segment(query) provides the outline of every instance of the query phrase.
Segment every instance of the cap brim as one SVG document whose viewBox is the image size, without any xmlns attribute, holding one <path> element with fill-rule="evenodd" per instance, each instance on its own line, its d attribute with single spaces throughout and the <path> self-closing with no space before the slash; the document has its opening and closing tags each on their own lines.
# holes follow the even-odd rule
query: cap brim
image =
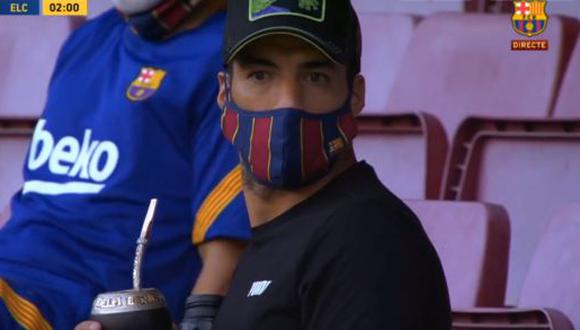
<svg viewBox="0 0 580 330">
<path fill-rule="evenodd" d="M 248 45 L 253 42 L 264 37 L 274 35 L 289 35 L 298 38 L 307 42 L 317 49 L 332 61 L 341 65 L 341 61 L 331 54 L 333 53 L 324 47 L 325 43 L 321 40 L 308 32 L 287 26 L 280 26 L 278 27 L 271 27 L 256 31 L 242 40 L 233 47 L 227 57 L 226 63 L 230 63 L 238 53 Z"/>
</svg>

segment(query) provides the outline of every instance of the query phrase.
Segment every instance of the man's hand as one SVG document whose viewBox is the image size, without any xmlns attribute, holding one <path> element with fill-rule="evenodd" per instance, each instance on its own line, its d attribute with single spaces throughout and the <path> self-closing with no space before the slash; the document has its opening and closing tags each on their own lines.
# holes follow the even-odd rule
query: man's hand
<svg viewBox="0 0 580 330">
<path fill-rule="evenodd" d="M 98 322 L 94 321 L 84 321 L 76 326 L 74 329 L 75 330 L 102 330 L 102 328 L 100 324 Z"/>
<path fill-rule="evenodd" d="M 198 246 L 199 253 L 203 261 L 203 266 L 193 291 L 186 301 L 185 315 L 180 325 L 180 330 L 211 330 L 214 319 L 220 306 L 222 300 L 228 289 L 236 266 L 239 258 L 246 244 L 238 241 L 220 239 L 206 242 Z"/>
<path fill-rule="evenodd" d="M 207 312 L 213 310 L 213 317 L 221 302 L 221 296 L 227 292 L 232 276 L 238 260 L 245 246 L 245 243 L 231 240 L 211 240 L 198 246 L 203 262 L 203 267 L 194 289 L 194 294 L 188 298 L 188 303 L 184 320 L 183 329 L 203 329 L 203 319 L 207 317 Z M 92 321 L 84 321 L 76 326 L 74 330 L 102 330 L 101 326 L 98 322 Z M 201 311 L 204 316 L 200 319 L 199 327 L 186 327 L 195 323 L 190 316 L 197 317 Z"/>
</svg>

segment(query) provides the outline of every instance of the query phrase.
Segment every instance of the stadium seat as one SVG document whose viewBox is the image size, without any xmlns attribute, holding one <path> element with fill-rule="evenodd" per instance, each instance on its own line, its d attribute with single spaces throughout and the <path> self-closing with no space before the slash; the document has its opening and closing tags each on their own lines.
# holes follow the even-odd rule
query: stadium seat
<svg viewBox="0 0 580 330">
<path fill-rule="evenodd" d="M 443 266 L 449 290 L 451 304 L 452 308 L 486 307 L 498 307 L 503 306 L 506 285 L 510 235 L 509 220 L 506 212 L 501 206 L 474 202 L 430 201 L 406 200 L 405 203 L 415 212 L 438 253 Z"/>
<path fill-rule="evenodd" d="M 568 318 L 557 310 L 545 309 L 532 309 L 516 308 L 510 309 L 506 308 L 500 309 L 493 309 L 477 309 L 473 310 L 467 309 L 453 311 L 453 330 L 546 330 L 574 330 L 571 323 Z"/>
<path fill-rule="evenodd" d="M 557 118 L 569 118 L 571 117 L 580 118 L 580 36 L 576 43 L 575 49 L 568 64 L 565 76 L 559 92 L 557 101 L 553 115 Z"/>
<path fill-rule="evenodd" d="M 9 205 L 4 205 L 6 206 L 0 206 L 0 229 L 3 227 L 9 218 L 10 216 L 10 212 Z"/>
<path fill-rule="evenodd" d="M 464 5 L 462 1 L 422 1 L 419 6 L 418 3 L 414 1 L 374 0 L 351 0 L 352 4 L 357 12 L 362 13 L 401 13 L 427 16 L 437 12 L 445 11 L 464 12 Z"/>
<path fill-rule="evenodd" d="M 34 120 L 9 120 L 5 119 L 0 121 L 0 213 L 3 209 L 8 204 L 11 197 L 22 185 L 23 180 L 22 175 L 22 168 L 30 139 L 31 138 L 35 123 Z"/>
<path fill-rule="evenodd" d="M 106 11 L 113 7 L 112 2 L 109 0 L 90 0 L 88 3 L 89 6 L 88 11 L 88 18 L 90 19 L 100 15 L 101 14 Z"/>
<path fill-rule="evenodd" d="M 552 1 L 549 5 L 548 9 L 550 14 L 564 15 L 574 17 L 577 19 L 580 19 L 580 7 L 577 1 Z"/>
<path fill-rule="evenodd" d="M 512 117 L 547 117 L 553 106 L 555 92 L 562 75 L 565 60 L 572 50 L 578 26 L 574 19 L 551 15 L 549 27 L 539 38 L 549 40 L 550 51 L 544 52 L 511 52 L 511 40 L 525 37 L 515 34 L 511 26 L 511 16 L 507 14 L 469 14 L 441 13 L 424 18 L 418 25 L 389 97 L 388 109 L 392 111 L 422 111 L 434 114 L 441 120 L 449 137 L 453 137 L 460 122 L 469 115 Z"/>
<path fill-rule="evenodd" d="M 35 16 L 0 16 L 0 59 L 0 73 L 0 117 L 9 117 L 32 118 L 38 117 L 43 110 L 48 86 L 60 47 L 70 33 L 78 25 L 78 20 L 65 17 Z"/>
<path fill-rule="evenodd" d="M 510 305 L 516 303 L 534 251 L 546 227 L 549 216 L 560 204 L 577 201 L 580 194 L 580 120 L 546 120 L 535 119 L 525 120 L 470 118 L 462 124 L 453 143 L 446 166 L 442 198 L 449 200 L 481 201 L 503 205 L 508 212 L 511 224 L 510 260 L 506 303 Z"/>
<path fill-rule="evenodd" d="M 438 199 L 440 184 L 444 166 L 447 149 L 447 141 L 441 125 L 435 117 L 422 113 L 413 114 L 358 116 L 359 135 L 354 140 L 354 146 L 358 159 L 363 159 L 373 166 L 380 180 L 392 191 L 401 198 L 429 199 Z"/>
<path fill-rule="evenodd" d="M 454 322 L 458 327 L 461 323 L 464 328 L 454 327 L 456 329 L 565 329 L 580 329 L 580 277 L 577 271 L 580 267 L 580 243 L 578 239 L 580 234 L 580 204 L 576 203 L 559 208 L 550 222 L 536 250 L 523 286 L 517 309 L 459 310 L 454 313 Z M 490 326 L 495 323 L 495 327 Z"/>
<path fill-rule="evenodd" d="M 360 14 L 359 17 L 363 36 L 362 41 L 362 72 L 366 81 L 366 104 L 363 114 L 386 113 L 388 97 L 396 75 L 400 67 L 418 19 L 409 15 L 399 14 Z"/>
</svg>

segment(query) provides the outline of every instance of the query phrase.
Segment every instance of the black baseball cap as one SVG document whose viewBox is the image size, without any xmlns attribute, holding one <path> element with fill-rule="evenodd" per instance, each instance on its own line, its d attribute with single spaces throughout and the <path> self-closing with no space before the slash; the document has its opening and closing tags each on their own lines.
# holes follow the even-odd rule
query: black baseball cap
<svg viewBox="0 0 580 330">
<path fill-rule="evenodd" d="M 302 39 L 310 43 L 335 62 L 349 66 L 356 73 L 360 72 L 361 36 L 359 22 L 350 0 L 228 0 L 228 6 L 225 32 L 224 61 L 227 65 L 246 45 L 262 37 L 277 34 L 291 35 Z"/>
</svg>

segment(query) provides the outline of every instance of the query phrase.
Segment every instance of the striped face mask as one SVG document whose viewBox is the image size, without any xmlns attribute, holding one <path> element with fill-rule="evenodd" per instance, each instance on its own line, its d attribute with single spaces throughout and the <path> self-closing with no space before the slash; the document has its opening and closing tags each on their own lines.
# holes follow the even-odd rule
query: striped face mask
<svg viewBox="0 0 580 330">
<path fill-rule="evenodd" d="M 195 8 L 202 0 L 113 0 L 115 7 L 125 15 L 126 19 L 136 33 L 145 39 L 155 41 L 161 40 L 169 36 L 180 28 L 195 12 Z"/>
<path fill-rule="evenodd" d="M 312 114 L 299 109 L 287 108 L 256 112 L 243 109 L 233 102 L 229 89 L 221 120 L 222 130 L 227 140 L 231 142 L 240 152 L 242 164 L 255 180 L 264 185 L 274 188 L 284 188 L 288 189 L 297 188 L 313 182 L 327 174 L 337 160 L 337 156 L 349 146 L 357 133 L 356 123 L 350 108 L 350 99 L 340 108 L 330 113 L 322 114 Z"/>
</svg>

